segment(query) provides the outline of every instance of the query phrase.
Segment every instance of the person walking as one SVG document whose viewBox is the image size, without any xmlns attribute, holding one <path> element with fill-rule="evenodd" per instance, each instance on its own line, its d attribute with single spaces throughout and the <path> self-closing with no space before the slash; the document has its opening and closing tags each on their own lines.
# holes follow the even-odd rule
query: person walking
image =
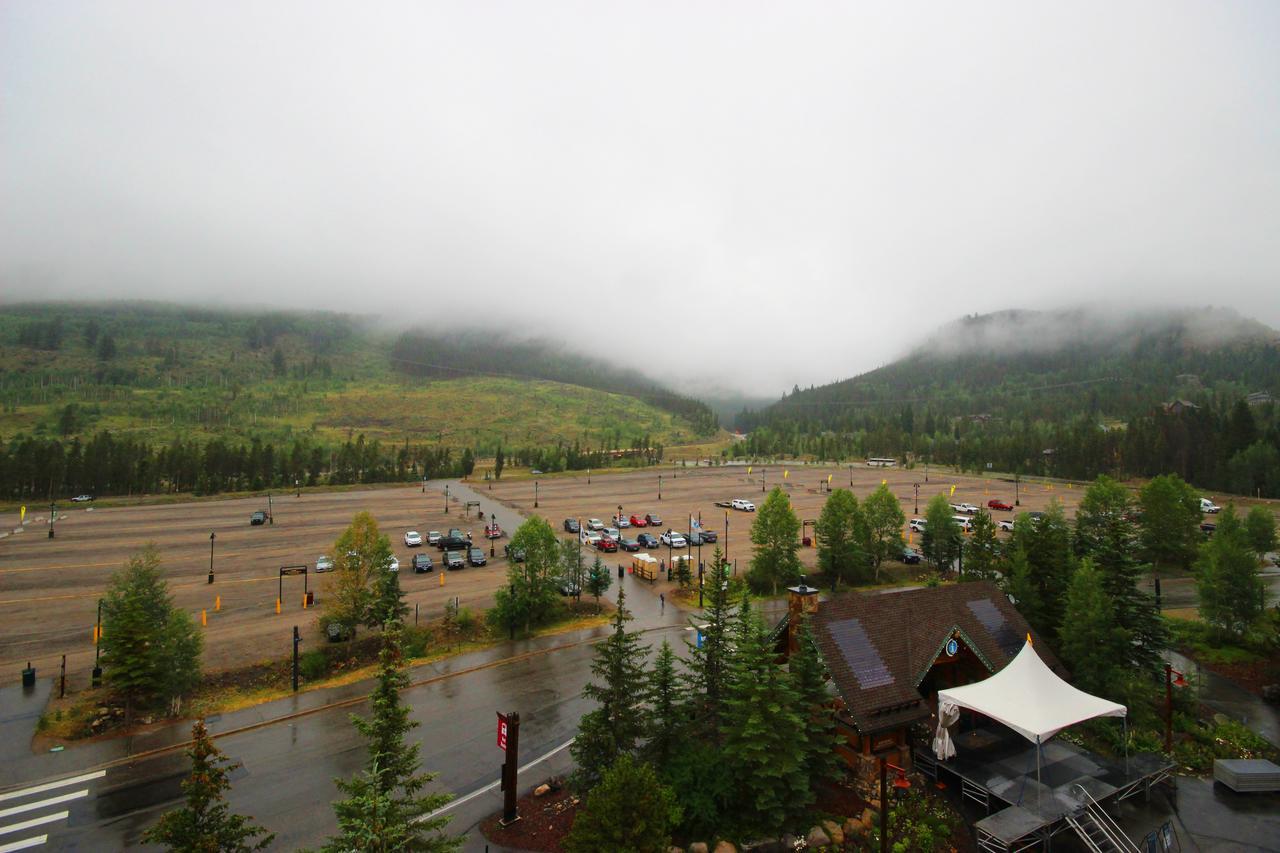
<svg viewBox="0 0 1280 853">
<path fill-rule="evenodd" d="M 665 594 L 660 593 L 660 613 L 665 613 Z"/>
</svg>

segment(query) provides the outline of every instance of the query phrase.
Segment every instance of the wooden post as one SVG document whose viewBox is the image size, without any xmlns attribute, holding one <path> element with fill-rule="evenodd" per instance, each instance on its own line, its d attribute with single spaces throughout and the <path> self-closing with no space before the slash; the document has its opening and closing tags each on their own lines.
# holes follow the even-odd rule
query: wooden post
<svg viewBox="0 0 1280 853">
<path fill-rule="evenodd" d="M 507 729 L 505 759 L 502 771 L 502 789 L 504 793 L 503 817 L 500 822 L 504 827 L 519 820 L 517 808 L 517 789 L 519 714 L 514 712 L 506 714 Z"/>
<path fill-rule="evenodd" d="M 879 758 L 879 786 L 880 808 L 880 853 L 888 853 L 887 818 L 888 806 L 887 802 L 886 781 L 887 767 L 885 758 Z"/>
</svg>

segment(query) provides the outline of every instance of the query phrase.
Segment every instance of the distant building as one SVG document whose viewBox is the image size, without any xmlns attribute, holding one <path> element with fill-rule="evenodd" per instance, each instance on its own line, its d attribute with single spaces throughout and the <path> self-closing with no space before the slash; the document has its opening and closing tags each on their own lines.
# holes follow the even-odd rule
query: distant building
<svg viewBox="0 0 1280 853">
<path fill-rule="evenodd" d="M 1201 381 L 1197 374 L 1181 374 L 1176 376 L 1176 381 L 1183 384 L 1195 387 L 1201 387 Z"/>
<path fill-rule="evenodd" d="M 1269 392 L 1263 391 L 1249 393 L 1245 399 L 1246 403 L 1250 406 L 1256 406 L 1274 402 L 1274 398 Z"/>
<path fill-rule="evenodd" d="M 1177 399 L 1163 403 L 1163 409 L 1165 413 L 1170 414 L 1178 415 L 1188 411 L 1199 410 L 1199 406 L 1187 400 L 1181 399 Z"/>
</svg>

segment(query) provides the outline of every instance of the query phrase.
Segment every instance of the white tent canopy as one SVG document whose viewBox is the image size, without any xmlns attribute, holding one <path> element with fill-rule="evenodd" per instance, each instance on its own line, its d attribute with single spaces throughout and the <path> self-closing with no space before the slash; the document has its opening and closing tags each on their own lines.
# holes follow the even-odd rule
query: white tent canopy
<svg viewBox="0 0 1280 853">
<path fill-rule="evenodd" d="M 975 711 L 1008 726 L 1037 744 L 1045 742 L 1067 726 L 1098 717 L 1124 717 L 1128 714 L 1125 706 L 1081 691 L 1054 674 L 1037 654 L 1029 637 L 1022 650 L 1000 671 L 979 682 L 938 692 L 939 718 L 948 719 L 943 710 L 963 708 Z"/>
</svg>

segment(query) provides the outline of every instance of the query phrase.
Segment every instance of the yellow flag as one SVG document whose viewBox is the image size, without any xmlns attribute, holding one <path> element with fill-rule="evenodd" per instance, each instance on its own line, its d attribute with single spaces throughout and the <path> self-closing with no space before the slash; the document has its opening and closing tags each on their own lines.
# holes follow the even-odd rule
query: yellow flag
<svg viewBox="0 0 1280 853">
<path fill-rule="evenodd" d="M 25 505 L 20 507 L 20 524 L 24 524 L 25 522 L 26 509 Z"/>
<path fill-rule="evenodd" d="M 789 476 L 789 470 L 784 470 L 784 479 L 787 479 Z"/>
<path fill-rule="evenodd" d="M 752 467 L 754 466 L 748 466 L 747 474 L 748 472 L 749 476 L 752 472 Z"/>
<path fill-rule="evenodd" d="M 954 496 L 954 493 L 956 489 L 956 487 L 953 483 L 950 488 L 950 496 Z"/>
<path fill-rule="evenodd" d="M 882 479 L 881 484 L 882 486 L 887 485 L 887 479 Z"/>
<path fill-rule="evenodd" d="M 829 485 L 830 484 L 832 480 L 833 475 L 830 474 L 829 473 L 827 481 Z"/>
</svg>

